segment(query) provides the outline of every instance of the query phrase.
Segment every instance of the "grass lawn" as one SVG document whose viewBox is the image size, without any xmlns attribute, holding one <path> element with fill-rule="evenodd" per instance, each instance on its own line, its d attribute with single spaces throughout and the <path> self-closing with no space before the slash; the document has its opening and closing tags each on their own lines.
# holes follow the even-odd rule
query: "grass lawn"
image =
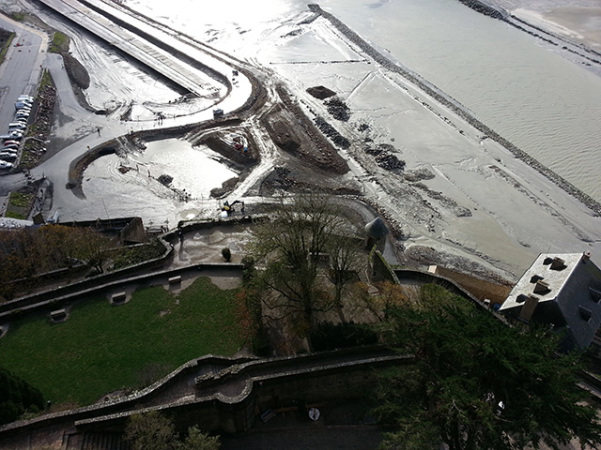
<svg viewBox="0 0 601 450">
<path fill-rule="evenodd" d="M 242 346 L 242 338 L 234 317 L 234 291 L 222 291 L 206 278 L 200 278 L 176 297 L 161 287 L 148 288 L 137 291 L 129 303 L 113 307 L 106 298 L 95 299 L 71 308 L 69 320 L 60 324 L 50 324 L 47 317 L 31 317 L 12 323 L 6 336 L 0 340 L 0 365 L 21 377 L 42 391 L 46 399 L 56 404 L 69 401 L 85 405 L 95 402 L 106 393 L 122 388 L 134 388 L 139 386 L 140 373 L 151 364 L 164 366 L 169 371 L 190 360 L 206 354 L 232 355 Z"/>
</svg>

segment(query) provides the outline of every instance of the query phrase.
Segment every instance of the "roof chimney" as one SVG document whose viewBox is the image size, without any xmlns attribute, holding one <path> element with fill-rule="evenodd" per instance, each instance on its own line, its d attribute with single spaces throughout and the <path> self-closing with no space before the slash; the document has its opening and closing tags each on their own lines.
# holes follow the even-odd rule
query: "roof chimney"
<svg viewBox="0 0 601 450">
<path fill-rule="evenodd" d="M 581 260 L 584 264 L 585 263 L 590 259 L 591 255 L 591 253 L 589 252 L 583 252 L 583 254 Z"/>
<path fill-rule="evenodd" d="M 534 296 L 527 296 L 524 304 L 522 307 L 518 316 L 518 319 L 526 322 L 530 321 L 539 301 L 539 298 Z"/>
<path fill-rule="evenodd" d="M 540 279 L 536 281 L 533 292 L 536 294 L 543 295 L 548 293 L 551 291 L 547 282 L 546 282 L 541 279 Z"/>
<path fill-rule="evenodd" d="M 558 257 L 554 257 L 551 263 L 550 269 L 559 271 L 564 269 L 566 268 L 565 261 Z"/>
</svg>

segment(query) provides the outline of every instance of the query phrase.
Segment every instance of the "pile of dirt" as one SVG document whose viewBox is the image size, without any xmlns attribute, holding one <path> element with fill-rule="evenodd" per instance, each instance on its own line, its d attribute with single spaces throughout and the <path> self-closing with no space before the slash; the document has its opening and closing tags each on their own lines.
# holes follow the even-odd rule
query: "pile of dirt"
<svg viewBox="0 0 601 450">
<path fill-rule="evenodd" d="M 279 116 L 285 119 L 289 125 L 290 129 L 294 129 L 300 143 L 298 153 L 302 155 L 303 160 L 308 161 L 334 174 L 343 174 L 349 171 L 348 165 L 331 143 L 316 129 L 315 125 L 302 109 L 296 101 L 293 101 L 288 92 L 282 85 L 277 86 L 277 92 L 280 98 L 282 107 Z M 275 112 L 269 117 L 275 117 Z"/>
<path fill-rule="evenodd" d="M 234 189 L 237 184 L 241 179 L 238 177 L 233 177 L 223 182 L 221 188 L 213 188 L 210 192 L 210 196 L 213 198 L 221 198 L 225 196 Z"/>
<path fill-rule="evenodd" d="M 90 84 L 90 77 L 85 67 L 74 57 L 68 53 L 63 53 L 62 55 L 64 62 L 65 68 L 70 80 L 79 88 L 83 90 L 87 89 Z"/>
<path fill-rule="evenodd" d="M 435 175 L 433 172 L 426 168 L 421 168 L 411 171 L 405 172 L 404 175 L 405 180 L 411 182 L 418 182 L 418 181 L 434 179 Z"/>
<path fill-rule="evenodd" d="M 317 86 L 313 87 L 310 87 L 305 91 L 314 97 L 322 100 L 333 96 L 337 94 L 333 91 L 323 86 Z"/>
<path fill-rule="evenodd" d="M 291 126 L 282 119 L 275 117 L 266 121 L 265 124 L 274 143 L 280 148 L 285 151 L 293 154 L 299 150 L 300 146 L 300 139 L 294 131 L 294 127 Z"/>
<path fill-rule="evenodd" d="M 249 144 L 246 151 L 235 148 L 223 139 L 222 135 L 223 131 L 208 134 L 201 140 L 194 145 L 200 144 L 208 146 L 212 150 L 227 158 L 227 160 L 234 162 L 244 167 L 248 167 L 256 165 L 259 160 L 259 155 L 256 144 L 250 135 L 244 134 L 245 139 L 247 140 Z M 238 134 L 242 133 L 238 130 L 235 130 Z"/>
</svg>

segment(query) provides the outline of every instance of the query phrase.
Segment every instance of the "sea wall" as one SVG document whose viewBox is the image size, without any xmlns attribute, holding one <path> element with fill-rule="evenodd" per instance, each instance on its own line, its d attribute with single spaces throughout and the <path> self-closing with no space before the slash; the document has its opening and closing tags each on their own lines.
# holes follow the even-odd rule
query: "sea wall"
<svg viewBox="0 0 601 450">
<path fill-rule="evenodd" d="M 553 182 L 597 214 L 601 214 L 601 203 L 595 200 L 531 156 L 523 151 L 480 121 L 458 102 L 445 94 L 438 88 L 414 73 L 394 62 L 385 56 L 333 15 L 323 10 L 316 4 L 307 5 L 311 11 L 327 20 L 352 43 L 376 62 L 386 69 L 399 74 L 419 88 L 442 105 L 448 108 L 472 126 L 488 137 L 499 143 L 516 157 L 544 175 Z M 474 0 L 465 0 L 474 3 L 481 3 L 483 9 L 485 4 Z"/>
<path fill-rule="evenodd" d="M 496 19 L 505 20 L 509 15 L 506 11 L 482 1 L 478 0 L 458 0 L 463 4 L 478 12 Z"/>
</svg>

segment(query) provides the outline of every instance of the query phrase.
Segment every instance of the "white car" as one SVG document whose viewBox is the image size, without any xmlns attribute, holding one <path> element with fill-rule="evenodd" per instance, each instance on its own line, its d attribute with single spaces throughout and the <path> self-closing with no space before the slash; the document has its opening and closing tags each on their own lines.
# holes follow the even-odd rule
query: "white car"
<svg viewBox="0 0 601 450">
<path fill-rule="evenodd" d="M 12 163 L 0 160 L 0 169 L 9 169 L 13 167 L 13 165 Z"/>
<path fill-rule="evenodd" d="M 15 154 L 4 152 L 0 152 L 0 160 L 7 161 L 13 161 L 17 159 L 17 155 Z"/>
<path fill-rule="evenodd" d="M 9 132 L 11 133 L 4 135 L 0 135 L 0 139 L 9 140 L 18 140 L 22 138 L 24 134 L 18 131 L 14 130 L 12 131 Z"/>
</svg>

